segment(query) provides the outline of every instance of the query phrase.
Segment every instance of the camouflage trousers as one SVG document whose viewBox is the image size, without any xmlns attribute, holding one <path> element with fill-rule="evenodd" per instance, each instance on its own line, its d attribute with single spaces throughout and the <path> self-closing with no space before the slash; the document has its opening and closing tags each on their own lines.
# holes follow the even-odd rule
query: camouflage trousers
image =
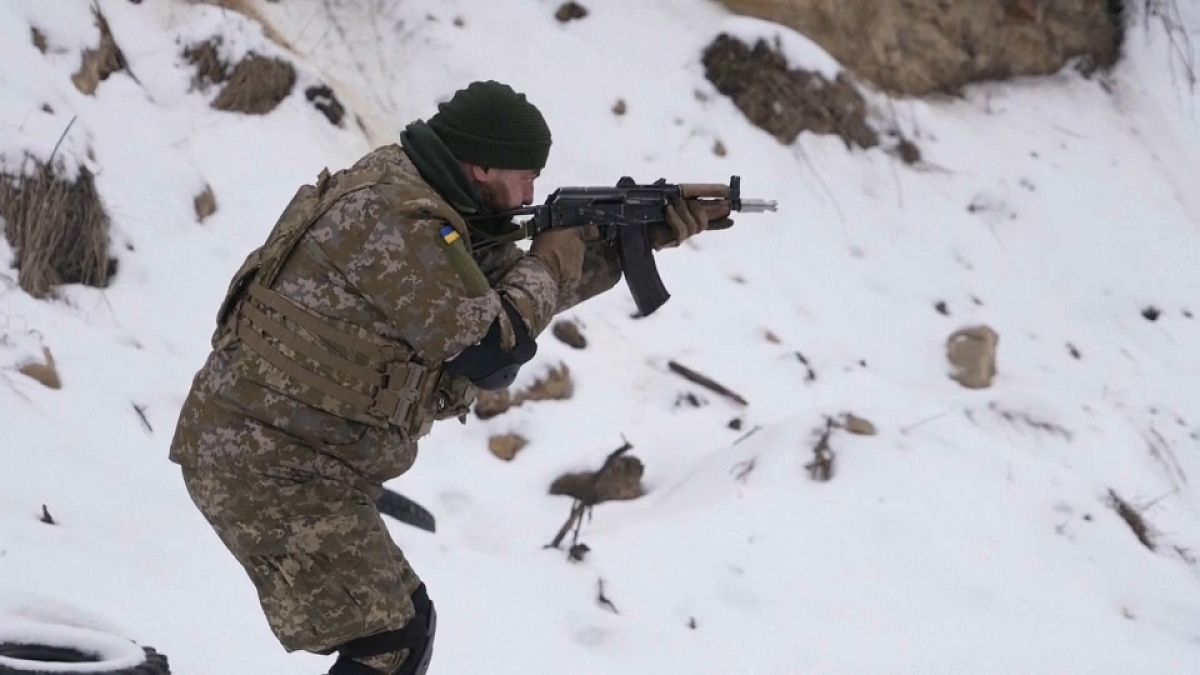
<svg viewBox="0 0 1200 675">
<path fill-rule="evenodd" d="M 409 596 L 421 583 L 387 530 L 373 502 L 379 489 L 313 472 L 240 470 L 231 471 L 183 466 L 183 476 L 189 494 L 218 535 L 251 578 L 271 628 L 285 649 L 326 653 L 351 640 L 403 627 L 415 613 Z"/>
</svg>

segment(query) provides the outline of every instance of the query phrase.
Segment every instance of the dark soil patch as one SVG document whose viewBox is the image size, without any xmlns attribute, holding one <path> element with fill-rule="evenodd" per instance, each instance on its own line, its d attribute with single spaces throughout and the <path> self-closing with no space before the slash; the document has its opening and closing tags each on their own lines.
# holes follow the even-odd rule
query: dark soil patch
<svg viewBox="0 0 1200 675">
<path fill-rule="evenodd" d="M 291 64 L 280 59 L 264 57 L 251 52 L 233 68 L 228 80 L 213 102 L 212 107 L 219 110 L 252 114 L 265 114 L 270 112 L 290 94 L 296 82 L 296 72 Z"/>
<path fill-rule="evenodd" d="M 332 124 L 340 127 L 345 114 L 344 106 L 340 102 L 330 87 L 323 85 L 306 88 L 305 93 L 306 99 L 314 105 L 328 120 Z"/>
<path fill-rule="evenodd" d="M 705 75 L 721 93 L 729 96 L 743 113 L 756 125 L 775 136 L 781 143 L 791 144 L 802 131 L 839 135 L 847 144 L 867 148 L 878 144 L 878 136 L 866 122 L 866 103 L 854 86 L 843 76 L 832 82 L 816 72 L 790 68 L 781 51 L 760 39 L 752 48 L 739 40 L 722 33 L 704 50 Z"/>
<path fill-rule="evenodd" d="M 229 77 L 229 65 L 220 58 L 219 49 L 221 42 L 221 37 L 215 37 L 205 41 L 191 45 L 184 50 L 183 56 L 188 63 L 195 67 L 196 71 L 192 79 L 192 88 L 204 91 L 210 86 L 226 82 Z"/>
</svg>

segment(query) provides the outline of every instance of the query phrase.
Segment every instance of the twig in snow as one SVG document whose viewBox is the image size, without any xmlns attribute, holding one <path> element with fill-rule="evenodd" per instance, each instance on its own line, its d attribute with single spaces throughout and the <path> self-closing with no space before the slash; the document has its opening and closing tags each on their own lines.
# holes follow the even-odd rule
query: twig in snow
<svg viewBox="0 0 1200 675">
<path fill-rule="evenodd" d="M 762 427 L 761 425 L 757 425 L 749 431 L 744 434 L 734 441 L 732 445 L 737 445 L 739 444 L 760 430 Z"/>
<path fill-rule="evenodd" d="M 604 581 L 601 577 L 598 581 L 598 589 L 597 602 L 602 606 L 610 610 L 615 614 L 619 614 L 617 607 L 612 603 L 610 599 L 605 596 L 604 591 Z"/>
<path fill-rule="evenodd" d="M 147 431 L 153 434 L 154 429 L 148 420 L 145 411 L 145 407 L 136 403 L 131 402 L 133 408 L 138 415 Z"/>
<path fill-rule="evenodd" d="M 670 370 L 690 381 L 706 388 L 713 392 L 730 399 L 742 405 L 748 405 L 748 402 L 742 397 L 724 386 L 709 378 L 672 360 L 668 364 Z"/>
<path fill-rule="evenodd" d="M 835 456 L 828 442 L 834 426 L 834 421 L 832 417 L 827 417 L 825 428 L 813 449 L 814 460 L 805 466 L 812 479 L 821 482 L 829 481 L 833 477 Z"/>
<path fill-rule="evenodd" d="M 572 539 L 573 546 L 577 544 L 582 522 L 583 516 L 589 512 L 592 507 L 587 505 L 581 500 L 576 499 L 572 503 L 571 510 L 567 520 L 558 532 L 550 544 L 545 545 L 543 548 L 559 548 L 566 535 L 574 528 Z"/>
<path fill-rule="evenodd" d="M 751 458 L 737 463 L 731 468 L 731 472 L 738 481 L 743 483 L 747 482 L 748 476 L 756 467 L 756 457 Z"/>
<path fill-rule="evenodd" d="M 816 381 L 817 376 L 815 371 L 806 357 L 800 352 L 796 350 L 795 355 L 802 365 L 804 365 L 807 371 L 805 381 L 810 383 Z"/>
<path fill-rule="evenodd" d="M 55 145 L 49 158 L 46 163 L 48 167 L 51 165 L 63 141 L 69 132 L 76 120 L 78 116 L 73 116 L 64 129 Z"/>
<path fill-rule="evenodd" d="M 906 434 L 913 429 L 946 416 L 950 413 L 943 412 L 938 414 L 927 417 L 909 425 L 905 426 L 900 429 L 900 434 Z"/>
</svg>

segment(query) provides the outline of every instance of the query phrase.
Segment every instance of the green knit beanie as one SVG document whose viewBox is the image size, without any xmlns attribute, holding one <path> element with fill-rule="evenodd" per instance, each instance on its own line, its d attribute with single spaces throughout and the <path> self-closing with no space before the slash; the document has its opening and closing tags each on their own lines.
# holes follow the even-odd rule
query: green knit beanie
<svg viewBox="0 0 1200 675">
<path fill-rule="evenodd" d="M 551 135 L 547 123 L 537 108 L 509 86 L 491 80 L 483 82 L 473 82 L 467 88 L 458 90 L 450 100 L 438 106 L 439 112 L 427 121 L 429 125 L 458 160 L 488 168 L 531 170 L 541 170 L 546 163 L 551 143 Z"/>
</svg>

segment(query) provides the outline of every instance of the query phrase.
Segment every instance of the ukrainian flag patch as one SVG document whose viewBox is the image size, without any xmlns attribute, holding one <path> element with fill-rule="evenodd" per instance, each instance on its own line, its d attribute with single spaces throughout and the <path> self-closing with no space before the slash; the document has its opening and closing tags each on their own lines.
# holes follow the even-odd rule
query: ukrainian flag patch
<svg viewBox="0 0 1200 675">
<path fill-rule="evenodd" d="M 446 225 L 439 229 L 439 236 L 443 239 L 444 245 L 442 249 L 450 266 L 461 280 L 465 294 L 469 298 L 481 297 L 490 291 L 490 285 L 466 246 L 466 241 L 452 225 Z"/>
</svg>

